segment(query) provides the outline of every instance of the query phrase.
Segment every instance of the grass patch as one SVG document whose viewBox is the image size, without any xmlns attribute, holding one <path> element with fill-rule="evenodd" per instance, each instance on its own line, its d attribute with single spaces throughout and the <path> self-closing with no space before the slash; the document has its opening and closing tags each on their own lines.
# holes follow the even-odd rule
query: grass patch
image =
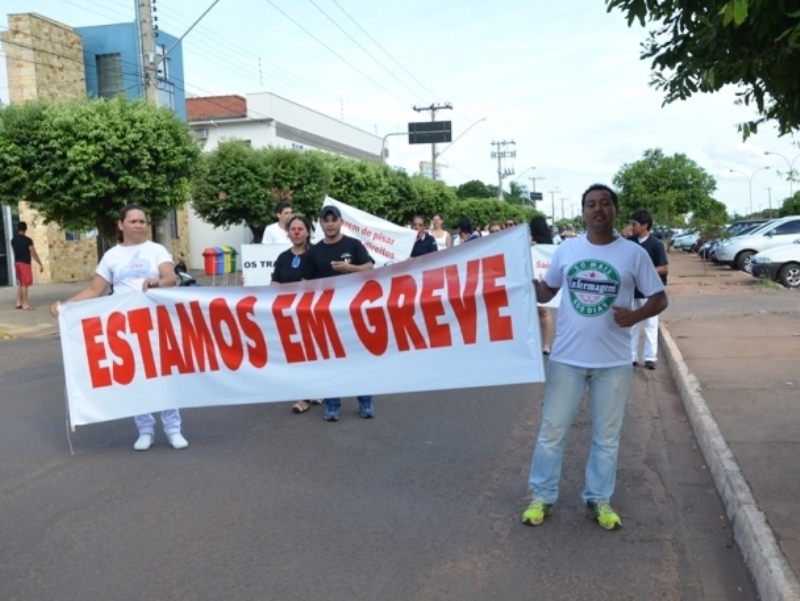
<svg viewBox="0 0 800 601">
<path fill-rule="evenodd" d="M 783 291 L 787 289 L 780 284 L 772 280 L 768 279 L 759 279 L 755 284 L 755 288 L 759 290 L 776 291 Z"/>
</svg>

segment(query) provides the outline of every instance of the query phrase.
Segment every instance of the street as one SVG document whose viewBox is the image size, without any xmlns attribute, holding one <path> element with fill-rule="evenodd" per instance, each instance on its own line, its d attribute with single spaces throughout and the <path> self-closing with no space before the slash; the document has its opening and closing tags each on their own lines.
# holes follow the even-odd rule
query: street
<svg viewBox="0 0 800 601">
<path fill-rule="evenodd" d="M 355 400 L 345 399 L 340 423 L 323 422 L 320 408 L 293 416 L 288 403 L 184 410 L 184 431 L 191 445 L 185 452 L 171 449 L 159 430 L 153 449 L 141 454 L 130 449 L 136 434 L 132 419 L 81 427 L 71 437 L 75 455 L 71 457 L 67 438 L 59 342 L 54 337 L 0 342 L 0 502 L 3 528 L 0 555 L 0 599 L 459 599 L 756 599 L 742 559 L 732 540 L 715 490 L 697 449 L 668 371 L 636 371 L 622 442 L 615 506 L 623 517 L 624 529 L 609 534 L 584 516 L 580 494 L 590 432 L 588 416 L 582 408 L 567 446 L 560 500 L 553 515 L 539 528 L 523 527 L 519 516 L 528 502 L 527 479 L 542 395 L 542 385 L 491 388 L 377 398 L 375 420 L 358 419 Z"/>
</svg>

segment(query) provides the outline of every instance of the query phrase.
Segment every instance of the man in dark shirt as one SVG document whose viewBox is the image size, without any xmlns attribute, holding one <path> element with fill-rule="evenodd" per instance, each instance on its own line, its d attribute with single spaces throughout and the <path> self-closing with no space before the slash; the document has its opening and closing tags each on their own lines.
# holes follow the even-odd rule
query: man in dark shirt
<svg viewBox="0 0 800 601">
<path fill-rule="evenodd" d="M 628 239 L 637 243 L 648 253 L 663 283 L 667 284 L 668 260 L 665 248 L 662 242 L 650 233 L 653 223 L 651 214 L 645 210 L 640 210 L 633 213 L 630 218 L 630 225 L 632 234 Z M 640 327 L 645 333 L 644 358 L 645 367 L 652 370 L 656 367 L 658 347 L 658 316 L 656 315 L 640 322 L 631 327 L 631 338 L 632 360 L 634 366 L 638 365 L 638 352 L 640 333 Z M 632 308 L 635 310 L 644 305 L 647 300 L 637 288 L 634 293 Z"/>
<path fill-rule="evenodd" d="M 18 289 L 16 301 L 16 309 L 33 310 L 34 308 L 28 303 L 28 289 L 33 283 L 31 264 L 32 259 L 38 263 L 41 274 L 44 270 L 43 265 L 35 249 L 32 239 L 25 235 L 27 230 L 27 224 L 21 220 L 18 225 L 18 233 L 12 238 L 11 243 L 14 256 L 16 277 L 18 282 Z"/>
<path fill-rule="evenodd" d="M 341 213 L 337 207 L 328 204 L 321 209 L 320 219 L 325 238 L 310 248 L 301 264 L 301 279 L 312 280 L 373 269 L 374 261 L 362 243 L 357 239 L 345 236 L 340 232 L 343 224 Z M 325 398 L 324 420 L 333 422 L 338 421 L 340 416 L 341 398 Z M 374 417 L 373 396 L 358 396 L 360 417 L 369 418 Z"/>
</svg>

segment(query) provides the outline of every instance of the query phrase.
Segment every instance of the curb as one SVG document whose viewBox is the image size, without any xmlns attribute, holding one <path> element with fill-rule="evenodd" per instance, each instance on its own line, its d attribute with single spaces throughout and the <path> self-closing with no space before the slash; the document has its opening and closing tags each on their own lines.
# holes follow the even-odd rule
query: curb
<svg viewBox="0 0 800 601">
<path fill-rule="evenodd" d="M 659 324 L 661 340 L 665 356 L 692 428 L 726 510 L 727 516 L 731 522 L 735 540 L 742 552 L 761 599 L 780 601 L 800 601 L 800 584 L 779 546 L 765 514 L 759 507 L 731 449 L 725 440 L 707 404 L 700 393 L 700 384 L 686 364 L 681 353 L 665 325 Z"/>
</svg>

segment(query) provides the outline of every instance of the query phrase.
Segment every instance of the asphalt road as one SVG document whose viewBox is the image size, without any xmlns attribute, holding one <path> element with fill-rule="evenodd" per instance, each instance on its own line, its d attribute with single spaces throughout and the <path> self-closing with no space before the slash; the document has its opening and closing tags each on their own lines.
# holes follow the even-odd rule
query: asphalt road
<svg viewBox="0 0 800 601">
<path fill-rule="evenodd" d="M 579 497 L 590 435 L 587 413 L 581 410 L 568 444 L 557 511 L 538 529 L 522 526 L 519 515 L 528 502 L 527 475 L 541 403 L 542 385 L 505 387 L 377 398 L 375 420 L 359 419 L 354 399 L 346 399 L 340 423 L 324 423 L 319 406 L 302 415 L 291 415 L 288 403 L 183 410 L 187 451 L 173 451 L 159 432 L 156 446 L 144 454 L 130 449 L 136 435 L 132 419 L 81 427 L 72 437 L 75 454 L 71 456 L 66 432 L 60 347 L 57 339 L 0 341 L 0 600 L 170 599 L 351 600 L 710 599 L 753 599 L 757 598 L 722 514 L 722 509 L 666 370 L 636 372 L 624 431 L 615 506 L 624 518 L 624 530 L 608 533 L 584 517 Z"/>
</svg>

